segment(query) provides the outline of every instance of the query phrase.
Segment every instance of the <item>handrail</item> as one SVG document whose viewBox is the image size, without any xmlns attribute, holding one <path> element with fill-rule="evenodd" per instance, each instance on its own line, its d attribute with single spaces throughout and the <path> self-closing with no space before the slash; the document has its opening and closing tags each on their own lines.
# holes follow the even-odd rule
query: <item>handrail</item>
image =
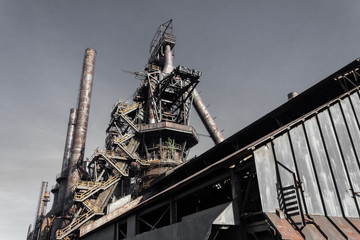
<svg viewBox="0 0 360 240">
<path fill-rule="evenodd" d="M 116 140 L 118 143 L 121 143 L 133 137 L 134 136 L 136 135 L 132 133 L 127 133 L 125 134 Z"/>
<path fill-rule="evenodd" d="M 57 230 L 56 233 L 56 239 L 61 239 L 65 237 L 67 235 L 71 232 L 76 229 L 77 225 L 78 225 L 83 221 L 87 220 L 90 216 L 95 214 L 96 213 L 92 210 L 89 211 L 82 215 L 75 221 L 69 224 L 69 225 L 62 229 Z M 65 236 L 63 236 L 64 234 Z"/>
<path fill-rule="evenodd" d="M 134 122 L 129 119 L 127 115 L 121 113 L 120 115 L 133 129 L 138 132 L 139 130 L 139 129 L 135 124 Z"/>
<path fill-rule="evenodd" d="M 296 175 L 295 173 L 283 164 L 281 162 L 277 161 L 275 162 L 283 168 L 290 173 L 291 173 L 293 179 L 294 185 L 295 190 L 298 202 L 300 214 L 301 216 L 303 226 L 305 226 L 306 225 L 305 220 L 304 213 L 302 207 L 301 201 L 300 200 L 305 204 L 305 200 L 303 194 L 301 194 L 301 198 L 300 198 L 299 189 L 300 187 L 302 190 L 302 184 L 298 179 L 297 181 Z M 281 193 L 283 197 L 283 191 L 281 188 Z M 286 211 L 286 207 L 285 205 L 285 209 Z"/>
<path fill-rule="evenodd" d="M 105 153 L 101 153 L 100 155 L 102 155 L 106 161 L 107 161 L 119 172 L 124 176 L 128 176 L 128 172 L 126 170 L 125 172 L 120 169 L 116 164 L 117 162 L 112 159 L 112 158 L 107 156 Z M 119 145 L 121 144 L 119 143 L 118 143 Z"/>
<path fill-rule="evenodd" d="M 75 193 L 74 197 L 74 201 L 75 200 L 79 201 L 86 200 L 85 198 L 90 196 L 95 193 L 99 190 L 103 189 L 107 189 L 107 188 L 118 180 L 120 179 L 120 175 L 118 174 L 115 175 L 110 177 L 107 181 L 103 182 L 100 182 L 100 184 L 97 184 L 93 187 L 84 192 Z"/>
<path fill-rule="evenodd" d="M 120 109 L 120 113 L 122 114 L 126 114 L 136 109 L 139 105 L 139 103 L 136 103 L 130 106 L 128 106 L 124 109 Z"/>
<path fill-rule="evenodd" d="M 86 206 L 91 210 L 92 210 L 96 213 L 98 213 L 102 211 L 102 208 L 100 208 L 92 203 L 88 198 L 87 200 L 86 200 L 83 202 L 85 205 Z"/>
</svg>

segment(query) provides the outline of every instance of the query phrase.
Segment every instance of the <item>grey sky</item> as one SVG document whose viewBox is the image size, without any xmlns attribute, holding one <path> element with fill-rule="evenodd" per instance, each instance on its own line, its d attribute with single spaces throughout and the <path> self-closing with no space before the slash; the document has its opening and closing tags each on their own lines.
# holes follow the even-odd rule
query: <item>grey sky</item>
<svg viewBox="0 0 360 240">
<path fill-rule="evenodd" d="M 173 18 L 177 41 L 175 52 L 175 65 L 182 65 L 202 70 L 203 74 L 198 88 L 204 101 L 210 105 L 209 110 L 216 119 L 219 129 L 225 129 L 224 136 L 228 137 L 234 133 L 286 101 L 286 94 L 291 91 L 301 92 L 360 56 L 360 37 L 359 18 L 360 0 L 321 1 L 305 0 L 233 0 L 176 1 L 168 0 L 147 1 L 103 0 L 0 0 L 0 149 L 2 154 L 0 173 L 0 203 L 2 216 L 0 220 L 0 239 L 25 239 L 28 226 L 34 219 L 41 181 L 46 179 L 50 185 L 55 184 L 55 175 L 60 171 L 69 111 L 76 103 L 85 48 L 91 47 L 97 50 L 94 85 L 86 151 L 86 157 L 90 156 L 95 148 L 103 145 L 111 108 L 118 98 L 128 99 L 140 83 L 122 70 L 141 71 L 147 61 L 149 44 L 159 24 Z M 198 155 L 212 145 L 209 138 L 200 138 L 203 143 L 191 152 Z M 199 133 L 206 133 L 194 111 L 193 124 Z"/>
</svg>

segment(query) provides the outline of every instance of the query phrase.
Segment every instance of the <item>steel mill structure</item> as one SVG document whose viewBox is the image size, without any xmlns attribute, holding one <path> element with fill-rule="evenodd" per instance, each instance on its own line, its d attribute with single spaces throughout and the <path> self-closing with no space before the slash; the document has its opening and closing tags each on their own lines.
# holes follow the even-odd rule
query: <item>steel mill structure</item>
<svg viewBox="0 0 360 240">
<path fill-rule="evenodd" d="M 173 49 L 176 43 L 171 19 L 159 27 L 150 45 L 149 59 L 143 71 L 133 73 L 141 82 L 131 101 L 118 101 L 111 110 L 110 122 L 106 130 L 105 147 L 97 149 L 88 161 L 84 161 L 84 156 L 96 52 L 91 48 L 86 50 L 77 108 L 70 110 L 70 114 L 61 173 L 56 176 L 57 184 L 51 190 L 54 200 L 50 211 L 45 213 L 49 195 L 46 182 L 42 183 L 40 198 L 34 226 L 29 228 L 27 239 L 79 239 L 83 240 L 106 239 L 112 240 L 193 239 L 215 240 L 222 239 L 360 239 L 360 59 L 354 61 L 300 94 L 290 93 L 288 101 L 271 112 L 225 140 L 205 106 L 196 89 L 201 77 L 201 71 L 173 64 Z M 198 135 L 190 124 L 190 114 L 193 105 L 216 146 L 187 161 L 189 150 L 198 143 Z"/>
</svg>

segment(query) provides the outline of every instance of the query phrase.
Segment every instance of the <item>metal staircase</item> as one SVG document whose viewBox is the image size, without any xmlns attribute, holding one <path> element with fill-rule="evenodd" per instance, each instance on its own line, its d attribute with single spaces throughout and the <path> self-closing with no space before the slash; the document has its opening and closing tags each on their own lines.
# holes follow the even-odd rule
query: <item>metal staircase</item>
<svg viewBox="0 0 360 240">
<path fill-rule="evenodd" d="M 128 163 L 125 161 L 119 161 L 115 160 L 114 156 L 112 156 L 104 152 L 96 152 L 96 154 L 94 155 L 94 159 L 95 157 L 100 158 L 100 157 L 105 160 L 109 163 L 123 176 L 128 176 Z"/>
<path fill-rule="evenodd" d="M 100 190 L 105 190 L 120 180 L 121 176 L 118 172 L 114 171 L 114 176 L 109 177 L 109 179 L 107 181 L 103 182 L 99 182 L 92 187 L 85 191 L 82 191 L 75 193 L 74 197 L 74 201 L 81 202 L 82 202 L 87 199 L 94 194 Z"/>
<path fill-rule="evenodd" d="M 92 210 L 90 210 L 80 216 L 74 221 L 64 228 L 62 229 L 57 230 L 56 235 L 56 239 L 60 240 L 61 239 L 69 239 L 71 238 L 67 237 L 68 235 L 81 226 L 86 222 L 96 215 L 96 213 Z"/>
</svg>

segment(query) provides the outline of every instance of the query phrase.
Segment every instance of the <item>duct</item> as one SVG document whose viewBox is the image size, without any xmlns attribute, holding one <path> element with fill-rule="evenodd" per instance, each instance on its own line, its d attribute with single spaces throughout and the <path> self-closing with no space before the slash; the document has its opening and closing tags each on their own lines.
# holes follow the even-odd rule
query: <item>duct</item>
<svg viewBox="0 0 360 240">
<path fill-rule="evenodd" d="M 66 193 L 66 198 L 70 197 L 71 192 L 71 188 L 75 185 L 80 178 L 80 174 L 77 170 L 77 164 L 82 162 L 84 156 L 89 113 L 92 87 L 92 82 L 93 82 L 95 62 L 96 52 L 94 49 L 86 49 L 83 67 L 83 72 L 81 81 L 80 90 L 78 101 L 76 124 L 74 131 L 73 144 L 71 153 L 71 157 L 69 163 L 69 172 L 67 180 Z"/>
<path fill-rule="evenodd" d="M 172 72 L 174 68 L 173 63 L 173 58 L 172 54 L 171 47 L 170 45 L 166 45 L 165 48 L 164 54 L 165 60 L 164 66 L 162 72 L 166 75 Z"/>
<path fill-rule="evenodd" d="M 196 89 L 194 89 L 193 94 L 193 103 L 194 107 L 201 119 L 211 137 L 215 144 L 218 144 L 224 140 L 224 138 L 221 133 L 218 129 L 215 122 L 214 121 L 206 107 Z"/>
</svg>

